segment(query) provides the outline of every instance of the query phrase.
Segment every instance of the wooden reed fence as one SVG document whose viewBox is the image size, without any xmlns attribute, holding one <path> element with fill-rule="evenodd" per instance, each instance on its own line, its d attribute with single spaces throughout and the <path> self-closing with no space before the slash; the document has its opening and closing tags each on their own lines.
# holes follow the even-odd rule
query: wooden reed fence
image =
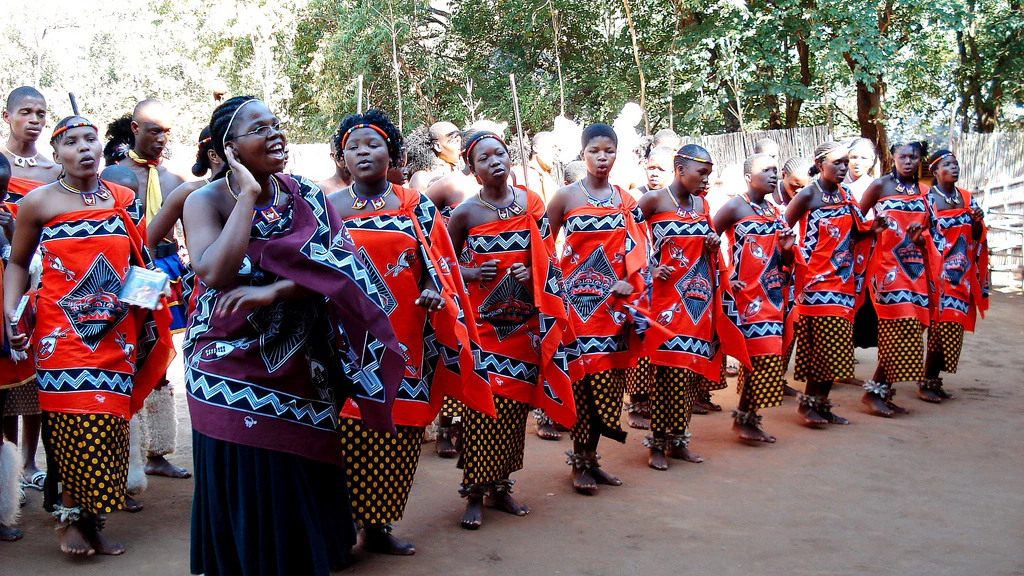
<svg viewBox="0 0 1024 576">
<path fill-rule="evenodd" d="M 832 139 L 832 134 L 827 126 L 814 126 L 790 129 L 761 131 L 741 133 L 739 132 L 698 137 L 682 137 L 682 142 L 699 144 L 709 151 L 716 163 L 721 165 L 740 164 L 750 155 L 754 153 L 754 143 L 764 138 L 771 139 L 780 146 L 780 163 L 791 157 L 800 157 L 810 160 L 813 156 L 813 150 L 824 141 Z"/>
<path fill-rule="evenodd" d="M 970 190 L 981 190 L 990 186 L 1002 184 L 1014 179 L 1024 177 L 1024 132 L 996 132 L 987 134 L 973 133 L 962 133 L 952 136 L 952 150 L 957 156 L 961 169 L 959 185 Z"/>
</svg>

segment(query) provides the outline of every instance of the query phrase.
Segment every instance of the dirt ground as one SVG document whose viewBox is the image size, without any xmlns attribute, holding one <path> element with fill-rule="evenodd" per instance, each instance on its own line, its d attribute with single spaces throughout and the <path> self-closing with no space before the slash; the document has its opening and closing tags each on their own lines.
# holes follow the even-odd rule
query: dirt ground
<svg viewBox="0 0 1024 576">
<path fill-rule="evenodd" d="M 396 531 L 416 544 L 419 552 L 412 558 L 380 557 L 355 550 L 355 563 L 341 574 L 519 575 L 548 574 L 589 576 L 687 574 L 744 575 L 781 574 L 1024 575 L 1024 391 L 1024 296 L 995 294 L 988 319 L 967 339 L 959 373 L 946 378 L 946 385 L 958 398 L 938 407 L 917 400 L 908 384 L 901 385 L 899 397 L 914 413 L 887 420 L 868 415 L 858 401 L 861 390 L 843 385 L 833 392 L 839 413 L 852 419 L 853 426 L 814 431 L 797 424 L 793 399 L 764 413 L 766 428 L 780 440 L 773 446 L 749 447 L 734 440 L 727 411 L 736 405 L 735 387 L 715 394 L 727 412 L 694 417 L 692 448 L 707 459 L 702 465 L 673 461 L 667 473 L 647 468 L 642 432 L 631 431 L 625 445 L 602 440 L 602 464 L 625 481 L 621 488 L 603 487 L 596 497 L 579 496 L 571 490 L 564 454 L 570 443 L 538 440 L 529 426 L 525 469 L 516 475 L 516 496 L 534 509 L 521 519 L 489 510 L 481 531 L 465 532 L 457 524 L 463 504 L 456 491 L 461 476 L 452 461 L 438 459 L 427 444 L 405 518 Z M 20 527 L 27 535 L 21 542 L 0 544 L 0 575 L 187 575 L 192 481 L 151 478 L 142 513 L 112 515 L 107 534 L 128 544 L 125 556 L 72 560 L 59 553 L 51 519 L 41 510 L 40 492 L 31 492 Z M 190 427 L 183 392 L 179 392 L 179 450 L 171 462 L 191 468 Z M 858 350 L 858 377 L 866 377 L 874 367 L 874 350 Z"/>
</svg>

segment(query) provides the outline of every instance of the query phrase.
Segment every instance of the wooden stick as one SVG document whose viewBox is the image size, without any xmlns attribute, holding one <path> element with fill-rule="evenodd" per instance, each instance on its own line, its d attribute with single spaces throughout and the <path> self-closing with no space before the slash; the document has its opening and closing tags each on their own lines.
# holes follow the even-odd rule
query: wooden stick
<svg viewBox="0 0 1024 576">
<path fill-rule="evenodd" d="M 363 76 L 361 73 L 357 78 L 357 113 L 362 115 L 363 109 Z"/>
<path fill-rule="evenodd" d="M 73 113 L 76 116 L 80 115 L 79 109 L 77 103 L 75 95 L 70 91 L 68 95 L 72 107 Z"/>
<path fill-rule="evenodd" d="M 529 158 L 527 157 L 520 114 L 520 110 L 514 73 L 510 73 L 510 79 L 514 110 L 514 115 L 521 157 L 521 163 L 524 179 L 523 186 L 529 187 L 528 178 L 527 165 Z"/>
</svg>

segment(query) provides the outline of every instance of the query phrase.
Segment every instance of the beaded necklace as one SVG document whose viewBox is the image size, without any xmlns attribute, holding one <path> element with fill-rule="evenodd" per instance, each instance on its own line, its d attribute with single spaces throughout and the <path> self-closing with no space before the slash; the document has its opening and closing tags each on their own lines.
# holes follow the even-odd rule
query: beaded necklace
<svg viewBox="0 0 1024 576">
<path fill-rule="evenodd" d="M 742 197 L 748 204 L 755 213 L 756 215 L 768 218 L 776 218 L 780 215 L 774 205 L 767 203 L 764 207 L 752 201 L 747 193 L 743 193 Z"/>
<path fill-rule="evenodd" d="M 613 197 L 614 199 L 614 188 L 611 189 L 611 192 L 608 198 L 602 199 L 597 198 L 591 194 L 584 184 L 582 180 L 576 182 L 584 192 L 587 198 L 587 203 L 593 207 L 601 207 L 614 208 Z"/>
<path fill-rule="evenodd" d="M 954 191 L 953 195 L 947 195 L 941 188 L 934 184 L 931 189 L 938 192 L 948 205 L 953 206 L 957 206 L 961 204 L 961 198 L 959 194 L 954 187 Z"/>
<path fill-rule="evenodd" d="M 37 159 L 39 155 L 37 151 L 35 155 L 29 157 L 25 157 L 17 155 L 10 151 L 5 143 L 2 147 L 4 151 L 11 155 L 13 157 L 13 161 L 14 166 L 23 168 L 32 167 L 36 167 L 38 163 Z"/>
<path fill-rule="evenodd" d="M 102 182 L 98 180 L 98 186 L 96 190 L 91 192 L 85 192 L 71 186 L 65 181 L 64 177 L 60 177 L 58 180 L 59 185 L 66 191 L 73 194 L 79 195 L 87 206 L 95 206 L 97 202 L 97 197 L 102 200 L 106 200 L 111 198 L 111 193 L 103 186 Z"/>
<path fill-rule="evenodd" d="M 281 214 L 277 211 L 276 206 L 280 193 L 280 188 L 275 177 L 271 176 L 272 197 L 269 203 L 263 207 L 254 207 L 254 220 L 257 215 L 263 219 L 266 223 L 273 223 L 281 219 Z M 229 170 L 225 177 L 229 193 L 237 201 L 239 197 L 237 193 L 232 189 L 230 182 L 230 177 L 231 171 Z"/>
<path fill-rule="evenodd" d="M 824 190 L 820 183 L 820 178 L 817 178 L 813 181 L 815 186 L 821 195 L 821 199 L 824 204 L 837 204 L 843 202 L 843 196 L 841 187 L 837 185 L 837 189 L 831 193 Z"/>
<path fill-rule="evenodd" d="M 696 210 L 694 196 L 690 195 L 690 208 L 683 208 L 676 197 L 671 188 L 665 188 L 675 207 L 675 212 L 679 217 L 696 220 L 700 218 L 700 216 Z"/>
<path fill-rule="evenodd" d="M 507 206 L 499 207 L 489 202 L 482 197 L 482 194 L 478 196 L 480 202 L 490 209 L 496 212 L 500 220 L 507 220 L 521 214 L 524 208 L 516 201 L 516 196 L 514 188 L 509 187 L 512 193 L 512 197 L 510 202 Z"/>
<path fill-rule="evenodd" d="M 386 197 L 392 193 L 393 186 L 389 181 L 386 188 L 382 193 L 375 197 L 369 198 L 365 198 L 357 196 L 354 191 L 354 186 L 350 186 L 348 189 L 349 195 L 353 198 L 352 209 L 361 210 L 370 202 L 375 210 L 383 209 L 386 204 Z"/>
</svg>

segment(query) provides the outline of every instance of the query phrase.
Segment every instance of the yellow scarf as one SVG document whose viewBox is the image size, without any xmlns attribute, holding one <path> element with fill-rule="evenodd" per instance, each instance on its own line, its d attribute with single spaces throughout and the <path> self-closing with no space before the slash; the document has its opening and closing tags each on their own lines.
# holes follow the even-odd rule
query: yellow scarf
<svg viewBox="0 0 1024 576">
<path fill-rule="evenodd" d="M 154 161 L 145 159 L 136 154 L 134 150 L 128 150 L 128 157 L 136 164 L 142 166 L 148 166 L 148 171 L 146 195 L 146 223 L 151 222 L 153 218 L 160 209 L 162 205 L 162 193 L 159 180 L 159 173 L 157 167 L 159 164 L 159 160 Z"/>
</svg>

